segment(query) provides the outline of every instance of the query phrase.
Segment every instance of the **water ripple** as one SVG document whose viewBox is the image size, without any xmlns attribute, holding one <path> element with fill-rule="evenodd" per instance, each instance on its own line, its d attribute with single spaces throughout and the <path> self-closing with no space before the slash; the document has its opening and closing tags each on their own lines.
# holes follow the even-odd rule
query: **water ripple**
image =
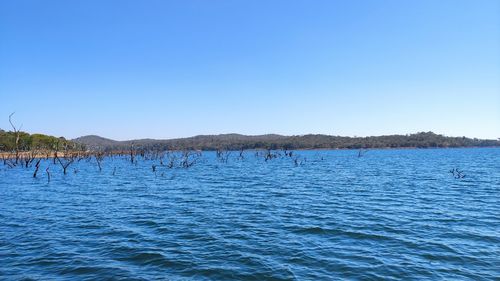
<svg viewBox="0 0 500 281">
<path fill-rule="evenodd" d="M 42 167 L 51 166 L 52 180 L 48 184 L 44 174 L 33 180 L 31 169 L 0 167 L 0 280 L 289 280 L 334 280 L 338 279 L 393 280 L 409 279 L 498 280 L 500 272 L 500 149 L 434 149 L 430 150 L 374 150 L 359 159 L 355 151 L 296 151 L 308 161 L 297 168 L 291 159 L 286 158 L 267 161 L 249 151 L 243 161 L 233 157 L 226 163 L 217 162 L 214 153 L 205 153 L 197 164 L 188 169 L 164 167 L 151 160 L 140 161 L 132 166 L 127 158 L 104 158 L 102 173 L 89 161 L 80 161 L 73 167 L 80 172 L 64 176 L 50 161 L 42 161 Z M 447 171 L 458 166 L 467 173 L 467 179 L 455 180 Z M 151 171 L 151 164 L 157 164 L 156 174 Z"/>
</svg>

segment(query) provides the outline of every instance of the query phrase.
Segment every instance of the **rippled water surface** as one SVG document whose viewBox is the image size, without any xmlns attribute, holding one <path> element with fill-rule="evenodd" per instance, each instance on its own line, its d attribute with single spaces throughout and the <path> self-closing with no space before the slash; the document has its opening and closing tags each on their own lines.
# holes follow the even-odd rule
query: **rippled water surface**
<svg viewBox="0 0 500 281">
<path fill-rule="evenodd" d="M 141 280 L 241 280 L 426 279 L 500 280 L 500 149 L 482 149 L 378 150 L 369 151 L 361 158 L 356 151 L 299 151 L 301 165 L 296 166 L 291 158 L 278 158 L 265 162 L 262 156 L 256 157 L 254 152 L 244 152 L 245 159 L 238 159 L 238 152 L 231 153 L 226 164 L 217 160 L 214 152 L 206 152 L 190 169 L 162 167 L 158 161 L 139 159 L 138 164 L 131 164 L 128 158 L 105 158 L 101 173 L 94 161 L 83 160 L 70 166 L 66 177 L 59 166 L 43 161 L 38 178 L 32 178 L 33 168 L 10 168 L 0 163 L 0 280 L 31 279 L 35 280 L 112 279 Z M 455 168 L 462 170 L 465 178 L 457 179 L 449 172 Z M 50 165 L 52 180 L 48 184 L 45 169 Z M 152 164 L 158 165 L 155 174 L 152 170 Z"/>
</svg>

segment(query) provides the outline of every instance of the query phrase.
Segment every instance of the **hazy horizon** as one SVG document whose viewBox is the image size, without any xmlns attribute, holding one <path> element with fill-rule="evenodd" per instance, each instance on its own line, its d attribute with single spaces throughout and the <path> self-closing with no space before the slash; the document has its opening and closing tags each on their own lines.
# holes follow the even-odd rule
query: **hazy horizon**
<svg viewBox="0 0 500 281">
<path fill-rule="evenodd" d="M 117 140 L 150 138 L 167 139 L 212 134 L 238 133 L 247 135 L 276 134 L 287 135 L 320 134 L 348 136 L 368 136 L 417 133 L 430 131 L 448 136 L 493 139 L 500 138 L 500 1 L 490 1 L 292 1 L 81 1 L 0 1 L 0 86 L 0 129 L 9 130 L 8 115 L 15 110 L 14 121 L 26 131 L 73 138 L 88 135 L 96 135 Z"/>
</svg>

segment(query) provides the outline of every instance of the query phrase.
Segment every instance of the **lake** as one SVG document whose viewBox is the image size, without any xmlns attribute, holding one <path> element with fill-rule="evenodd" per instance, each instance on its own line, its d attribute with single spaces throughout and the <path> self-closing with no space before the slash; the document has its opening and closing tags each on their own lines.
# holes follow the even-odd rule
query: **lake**
<svg viewBox="0 0 500 281">
<path fill-rule="evenodd" d="M 338 279 L 389 280 L 413 279 L 496 280 L 500 279 L 500 148 L 471 148 L 467 149 L 431 149 L 369 150 L 360 157 L 355 150 L 317 151 L 294 151 L 294 157 L 279 156 L 268 161 L 253 151 L 245 151 L 241 160 L 238 152 L 231 153 L 225 162 L 217 158 L 215 152 L 206 152 L 189 168 L 161 166 L 158 160 L 139 159 L 134 165 L 128 157 L 107 157 L 102 162 L 102 172 L 98 168 L 95 159 L 80 161 L 69 166 L 67 175 L 63 175 L 61 167 L 50 160 L 42 161 L 38 177 L 32 178 L 34 168 L 9 167 L 0 163 L 0 279 L 5 280 L 162 280 L 334 280 Z M 47 181 L 45 170 L 50 165 L 51 181 Z M 458 178 L 455 169 L 463 176 Z"/>
</svg>

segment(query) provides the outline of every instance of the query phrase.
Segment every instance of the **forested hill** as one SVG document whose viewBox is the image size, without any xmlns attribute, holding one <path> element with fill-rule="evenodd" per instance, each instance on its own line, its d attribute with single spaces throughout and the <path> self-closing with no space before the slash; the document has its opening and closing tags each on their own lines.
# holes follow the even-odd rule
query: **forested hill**
<svg viewBox="0 0 500 281">
<path fill-rule="evenodd" d="M 479 147 L 500 146 L 500 140 L 485 140 L 462 137 L 448 137 L 430 132 L 422 132 L 408 135 L 394 135 L 363 137 L 348 137 L 324 135 L 312 135 L 314 134 L 295 136 L 269 135 L 249 136 L 236 134 L 204 135 L 186 138 L 162 140 L 147 139 L 124 141 L 117 141 L 96 136 L 85 136 L 73 140 L 74 142 L 85 145 L 87 149 L 96 150 L 126 150 L 132 147 L 136 149 L 141 148 L 168 150 L 210 150 L 225 149 L 229 150 L 252 149 L 349 149 L 372 148 L 414 148 Z"/>
<path fill-rule="evenodd" d="M 79 150 L 84 149 L 82 146 L 71 141 L 67 140 L 63 137 L 57 137 L 41 134 L 31 134 L 21 131 L 17 132 L 7 131 L 0 129 L 0 151 L 6 151 L 10 152 L 15 150 L 22 151 L 49 150 L 53 151 L 70 149 L 75 150 Z"/>
</svg>

